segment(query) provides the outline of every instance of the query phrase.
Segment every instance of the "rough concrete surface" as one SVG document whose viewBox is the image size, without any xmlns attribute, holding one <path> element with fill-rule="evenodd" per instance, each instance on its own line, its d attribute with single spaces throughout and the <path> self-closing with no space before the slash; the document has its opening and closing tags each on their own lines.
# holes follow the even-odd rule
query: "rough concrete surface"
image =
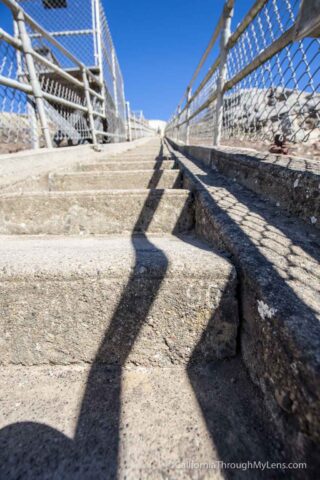
<svg viewBox="0 0 320 480">
<path fill-rule="evenodd" d="M 234 268 L 228 259 L 226 235 L 201 202 L 204 194 L 185 190 L 115 190 L 44 193 L 51 175 L 79 172 L 79 165 L 112 165 L 118 161 L 127 170 L 137 170 L 137 164 L 148 162 L 155 179 L 160 162 L 174 161 L 172 151 L 157 138 L 116 150 L 119 155 L 111 155 L 113 147 L 97 154 L 84 149 L 71 149 L 52 154 L 43 151 L 39 157 L 20 157 L 9 166 L 0 184 L 8 188 L 0 196 L 0 233 L 9 235 L 0 237 L 1 328 L 4 333 L 0 343 L 0 354 L 7 365 L 0 368 L 0 476 L 6 480 L 110 480 L 205 479 L 315 478 L 314 461 L 308 471 L 285 471 L 280 465 L 271 470 L 243 470 L 232 467 L 218 471 L 214 460 L 229 462 L 263 461 L 275 462 L 292 460 L 286 445 L 292 441 L 293 434 L 285 441 L 278 436 L 278 427 L 284 424 L 280 415 L 275 423 L 263 406 L 270 390 L 254 386 L 239 355 L 230 360 L 224 357 L 234 355 L 238 320 L 238 303 L 243 311 L 241 290 L 236 290 L 237 279 Z M 269 341 L 263 330 L 246 328 L 242 320 L 239 342 L 251 375 L 248 342 Z M 255 307 L 267 325 L 273 312 L 272 306 L 263 302 Z M 194 179 L 182 160 L 178 161 L 185 186 L 194 188 Z M 226 250 L 221 254 L 194 236 L 194 227 L 211 242 Z M 278 343 L 274 335 L 276 383 L 280 379 L 277 354 Z M 252 362 L 261 364 L 262 375 L 266 368 L 260 349 Z M 313 403 L 308 399 L 297 404 L 299 420 L 304 407 Z M 244 275 L 237 257 L 233 256 L 241 281 Z M 261 285 L 262 272 L 255 287 L 248 289 L 256 295 Z M 221 186 L 222 201 L 228 200 L 228 192 Z M 313 264 L 306 258 L 305 267 L 312 272 Z M 253 297 L 254 305 L 265 297 Z M 309 386 L 314 387 L 311 369 Z M 67 157 L 71 151 L 75 154 L 73 159 Z M 50 363 L 30 366 L 21 364 Z M 252 228 L 243 221 L 243 228 Z M 252 268 L 257 268 L 253 257 Z"/>
<path fill-rule="evenodd" d="M 155 160 L 147 161 L 124 161 L 120 158 L 118 161 L 100 162 L 101 163 L 85 164 L 79 163 L 77 166 L 77 170 L 82 171 L 108 171 L 131 170 L 146 170 L 155 169 L 159 170 L 174 169 L 175 165 L 174 161 L 167 160 L 163 161 L 153 161 Z"/>
<path fill-rule="evenodd" d="M 215 461 L 240 462 L 252 459 L 282 461 L 281 447 L 275 438 L 258 392 L 252 385 L 244 370 L 241 359 L 237 358 L 200 368 L 142 368 L 120 369 L 100 366 L 38 367 L 8 367 L 0 371 L 0 397 L 1 401 L 0 422 L 0 477 L 6 479 L 42 480 L 53 479 L 77 480 L 106 479 L 132 480 L 185 479 L 200 480 L 230 478 L 270 478 L 269 472 L 220 470 Z M 272 479 L 285 478 L 283 471 L 273 470 Z M 199 462 L 212 465 L 211 469 L 196 467 Z"/>
<path fill-rule="evenodd" d="M 287 211 L 303 219 L 309 224 L 320 227 L 320 170 L 319 161 L 308 159 L 289 157 L 282 155 L 263 154 L 246 150 L 227 147 L 214 148 L 195 146 L 179 146 L 180 150 L 186 155 L 202 161 L 207 166 L 236 181 L 262 196 L 270 203 Z"/>
<path fill-rule="evenodd" d="M 82 239 L 65 238 L 49 239 L 3 239 L 0 245 L 0 282 L 2 293 L 0 300 L 0 328 L 3 332 L 0 351 L 0 364 L 65 364 L 86 362 L 91 364 L 97 356 L 100 362 L 111 364 L 160 365 L 187 364 L 192 354 L 194 362 L 228 357 L 235 354 L 238 323 L 235 271 L 229 262 L 211 251 L 205 245 L 191 237 L 185 237 L 181 240 L 174 237 L 139 237 L 117 237 Z M 193 350 L 202 340 L 196 356 Z"/>
<path fill-rule="evenodd" d="M 53 191 L 74 191 L 91 190 L 122 189 L 130 190 L 135 189 L 151 189 L 155 188 L 162 189 L 178 189 L 181 185 L 181 177 L 178 170 L 128 170 L 124 171 L 98 172 L 65 173 L 67 174 L 53 174 L 49 176 L 49 188 Z"/>
<path fill-rule="evenodd" d="M 193 189 L 196 194 L 196 231 L 203 238 L 227 252 L 237 267 L 240 285 L 241 305 L 241 320 L 240 338 L 242 355 L 253 379 L 261 388 L 271 411 L 295 457 L 309 459 L 310 464 L 318 465 L 320 430 L 320 386 L 319 382 L 320 360 L 320 265 L 320 246 L 318 231 L 295 218 L 288 217 L 282 210 L 278 210 L 238 184 L 197 162 L 178 155 L 178 159 L 184 175 L 184 185 Z"/>
<path fill-rule="evenodd" d="M 92 192 L 57 192 L 43 193 L 9 194 L 0 196 L 0 234 L 81 234 L 108 234 L 137 231 L 162 232 L 170 233 L 191 230 L 194 224 L 192 196 L 187 190 L 112 190 Z"/>
<path fill-rule="evenodd" d="M 74 168 L 80 161 L 83 163 L 94 163 L 97 161 L 104 161 L 116 153 L 121 155 L 133 148 L 147 144 L 149 139 L 141 139 L 135 141 L 131 144 L 127 142 L 115 144 L 104 145 L 101 152 L 95 152 L 91 146 L 84 146 L 53 149 L 54 150 L 42 149 L 38 151 L 28 151 L 16 153 L 8 155 L 0 155 L 0 190 L 8 186 L 17 185 L 21 182 L 23 182 L 32 177 L 46 174 L 53 170 L 59 169 Z"/>
</svg>

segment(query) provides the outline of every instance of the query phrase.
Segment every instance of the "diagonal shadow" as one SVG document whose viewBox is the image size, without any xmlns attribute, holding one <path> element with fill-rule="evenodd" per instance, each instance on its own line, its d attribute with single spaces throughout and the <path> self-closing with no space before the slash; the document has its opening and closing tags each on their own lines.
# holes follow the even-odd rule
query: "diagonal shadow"
<svg viewBox="0 0 320 480">
<path fill-rule="evenodd" d="M 126 363 L 141 329 L 145 322 L 151 307 L 157 295 L 168 268 L 168 260 L 164 252 L 154 245 L 145 234 L 161 201 L 164 191 L 155 197 L 151 189 L 131 235 L 131 239 L 135 254 L 134 266 L 108 328 L 98 350 L 88 376 L 85 392 L 82 401 L 74 439 L 72 440 L 53 428 L 33 422 L 24 422 L 6 426 L 0 433 L 0 479 L 7 479 L 84 479 L 117 478 L 121 419 L 120 417 L 122 368 Z M 148 282 L 147 276 L 141 273 L 144 267 L 146 253 L 149 249 L 157 257 L 158 273 L 157 277 Z M 182 209 L 173 234 L 179 233 L 180 218 L 183 225 L 184 209 Z M 155 170 L 151 182 L 154 189 L 159 181 L 159 171 Z M 164 150 L 161 142 L 160 154 Z"/>
<path fill-rule="evenodd" d="M 283 213 L 268 211 L 263 201 L 258 200 L 256 194 L 247 191 L 216 172 L 213 173 L 199 161 L 192 158 L 192 162 L 201 169 L 195 174 L 203 184 L 196 188 L 196 230 L 198 235 L 208 242 L 227 250 L 232 255 L 241 280 L 240 288 L 241 324 L 240 331 L 242 346 L 246 344 L 247 361 L 256 367 L 255 377 L 265 379 L 265 372 L 269 372 L 270 378 L 279 377 L 285 387 L 287 378 L 283 379 L 283 373 L 275 355 L 285 355 L 289 366 L 293 360 L 289 347 L 283 317 L 293 322 L 298 320 L 299 325 L 291 342 L 305 342 L 305 338 L 312 338 L 313 350 L 305 353 L 306 357 L 320 351 L 319 311 L 312 303 L 312 297 L 319 294 L 319 283 L 316 287 L 311 281 L 314 270 L 312 260 L 319 261 L 319 244 L 308 240 L 308 235 L 313 239 L 313 231 L 306 226 L 302 229 L 307 240 L 296 230 L 292 230 L 292 218 L 283 223 Z M 252 439 L 258 439 L 251 427 L 252 435 L 242 438 L 244 449 L 238 448 L 239 443 L 235 442 L 233 434 L 236 428 L 243 428 L 245 417 L 240 405 L 251 405 L 253 418 L 260 418 L 257 414 L 261 406 L 249 402 L 244 388 L 239 385 L 236 398 L 235 393 L 221 387 L 225 373 L 231 367 L 217 366 L 201 373 L 193 369 L 192 360 L 201 350 L 204 336 L 194 350 L 188 366 L 188 375 L 204 416 L 208 428 L 221 458 L 226 462 L 240 462 L 256 459 L 248 457 L 248 452 L 256 451 L 249 446 Z M 250 288 L 246 270 L 251 270 L 250 276 L 254 279 L 258 273 L 264 277 L 264 294 L 270 296 L 270 305 L 276 304 L 278 310 L 269 322 L 253 321 L 252 314 L 256 309 L 256 299 Z M 301 440 L 295 410 L 291 411 L 290 404 L 284 406 L 280 415 L 280 409 L 271 398 L 272 384 L 267 384 L 269 405 L 276 414 L 278 423 L 283 422 L 280 428 L 284 428 L 293 438 L 286 438 L 289 445 Z M 304 458 L 298 458 L 296 453 L 286 447 L 286 461 L 307 461 L 309 467 L 303 478 L 314 478 L 319 467 L 319 446 L 306 437 Z M 299 399 L 306 410 L 313 407 L 317 413 L 319 406 L 319 392 L 314 391 L 314 377 L 305 369 L 298 372 L 300 382 L 302 378 L 305 395 L 311 399 L 311 404 L 305 405 L 303 397 Z M 227 236 L 233 239 L 233 247 L 226 247 L 221 231 L 217 231 L 205 209 L 209 208 L 219 225 L 225 225 L 228 230 Z M 311 293 L 307 302 L 297 294 L 296 284 Z M 213 197 L 206 188 L 214 187 L 216 192 L 221 189 L 219 199 Z M 226 421 L 226 429 L 219 430 L 219 417 Z M 221 404 L 226 405 L 228 402 L 231 407 L 226 418 L 226 409 L 221 409 Z M 239 366 L 234 366 L 233 377 L 240 376 Z M 273 261 L 279 254 L 283 255 L 283 261 L 277 263 Z M 256 389 L 256 394 L 264 403 L 267 399 Z M 264 353 L 267 348 L 274 354 L 266 359 Z M 226 478 L 234 478 L 234 472 L 225 471 Z M 214 388 L 215 377 L 221 379 L 221 384 Z M 248 477 L 257 478 L 255 471 L 246 473 Z M 272 478 L 277 478 L 283 472 L 274 472 Z M 250 229 L 247 224 L 249 215 L 253 225 Z M 212 386 L 212 393 L 208 394 L 208 381 Z M 268 327 L 269 337 L 261 335 Z M 262 430 L 266 427 L 257 421 L 258 428 Z M 237 260 L 246 257 L 245 265 Z M 306 255 L 306 260 L 301 263 L 301 255 Z M 230 206 L 226 206 L 230 194 Z M 272 331 L 277 331 L 277 336 L 272 335 Z M 203 219 L 199 212 L 203 209 Z M 301 273 L 301 264 L 305 271 Z M 275 241 L 274 232 L 278 235 Z M 250 421 L 247 428 L 250 432 Z M 260 459 L 264 458 L 261 451 Z M 208 225 L 207 229 L 202 225 Z"/>
</svg>

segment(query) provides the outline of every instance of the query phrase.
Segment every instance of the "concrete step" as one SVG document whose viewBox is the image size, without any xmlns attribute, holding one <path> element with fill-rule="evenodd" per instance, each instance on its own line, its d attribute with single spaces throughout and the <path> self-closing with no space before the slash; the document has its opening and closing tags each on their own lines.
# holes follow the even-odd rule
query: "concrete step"
<svg viewBox="0 0 320 480">
<path fill-rule="evenodd" d="M 109 171 L 132 170 L 149 170 L 153 169 L 162 170 L 175 169 L 175 162 L 170 160 L 162 161 L 147 160 L 145 161 L 124 161 L 119 159 L 118 161 L 113 161 L 96 163 L 92 164 L 81 164 L 81 163 L 77 166 L 77 170 L 85 172 L 90 171 Z"/>
<path fill-rule="evenodd" d="M 118 368 L 78 366 L 8 367 L 0 369 L 1 408 L 0 413 L 0 478 L 7 480 L 41 480 L 45 479 L 96 480 L 117 479 L 121 480 L 194 479 L 225 479 L 225 472 L 217 462 L 242 463 L 256 459 L 262 462 L 284 462 L 260 397 L 247 376 L 241 359 L 237 357 L 233 360 L 218 362 L 206 368 L 147 368 L 122 369 Z M 271 478 L 277 480 L 286 476 L 275 468 L 271 474 L 254 476 L 243 471 L 231 478 Z M 201 463 L 212 467 L 198 468 Z"/>
<path fill-rule="evenodd" d="M 29 365 L 87 363 L 100 362 L 112 365 L 142 365 L 165 366 L 205 362 L 228 357 L 235 354 L 238 319 L 236 293 L 236 275 L 234 267 L 226 260 L 193 237 L 160 237 L 139 235 L 83 239 L 75 238 L 56 238 L 0 237 L 0 282 L 1 286 L 0 309 L 0 328 L 3 333 L 0 354 L 0 365 L 16 364 Z"/>
<path fill-rule="evenodd" d="M 60 192 L 28 193 L 19 195 L 15 194 L 0 195 L 0 234 L 47 234 L 51 235 L 72 234 L 110 234 L 130 232 L 161 232 L 176 233 L 190 231 L 194 224 L 193 198 L 191 193 L 186 190 L 109 190 L 107 191 Z"/>
<path fill-rule="evenodd" d="M 117 155 L 112 156 L 108 157 L 108 160 L 113 161 L 119 161 L 119 158 L 121 158 L 121 161 L 131 162 L 158 161 L 174 161 L 174 156 L 170 155 L 163 155 L 158 153 L 160 152 L 155 152 L 151 154 L 146 154 L 142 151 L 137 150 L 136 152 L 129 154 L 131 153 L 124 152 L 121 156 Z M 105 162 L 106 161 L 105 157 L 101 157 L 101 162 Z"/>
<path fill-rule="evenodd" d="M 159 189 L 180 188 L 182 184 L 181 179 L 181 173 L 177 170 L 143 170 L 139 171 L 132 170 L 128 171 L 94 172 L 66 173 L 58 173 L 49 175 L 49 189 L 52 191 L 69 191 L 92 190 L 124 189 L 128 190 L 133 189 L 152 189 L 157 188 Z"/>
</svg>

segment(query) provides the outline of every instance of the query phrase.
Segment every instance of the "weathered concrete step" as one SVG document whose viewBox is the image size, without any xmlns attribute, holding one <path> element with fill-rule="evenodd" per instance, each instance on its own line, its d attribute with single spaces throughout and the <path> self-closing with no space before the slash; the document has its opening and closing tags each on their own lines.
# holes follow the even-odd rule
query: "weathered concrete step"
<svg viewBox="0 0 320 480">
<path fill-rule="evenodd" d="M 159 480 L 211 479 L 222 480 L 226 475 L 215 462 L 243 463 L 255 458 L 262 462 L 283 462 L 279 443 L 275 437 L 260 397 L 248 378 L 240 358 L 218 362 L 208 368 L 186 369 L 180 367 L 166 368 L 142 368 L 128 369 L 80 366 L 9 367 L 0 369 L 1 408 L 0 413 L 0 478 L 7 480 L 79 479 Z M 234 478 L 270 478 L 269 471 L 267 475 L 248 476 L 248 471 Z M 285 478 L 279 470 L 272 470 L 272 479 Z M 196 463 L 212 466 L 210 470 L 203 468 L 200 473 Z"/>
<path fill-rule="evenodd" d="M 119 158 L 121 158 L 121 161 L 131 162 L 154 161 L 174 161 L 174 156 L 170 155 L 164 155 L 156 153 L 145 154 L 143 151 L 138 151 L 132 154 L 124 153 L 124 154 L 120 156 L 121 155 L 112 156 L 108 157 L 108 160 L 113 161 L 119 161 Z M 101 162 L 105 162 L 107 158 L 103 157 L 102 156 L 101 161 Z"/>
<path fill-rule="evenodd" d="M 238 321 L 235 268 L 228 261 L 192 237 L 147 237 L 143 235 L 130 237 L 68 238 L 0 237 L 0 283 L 1 287 L 0 308 L 0 328 L 3 333 L 0 354 L 0 364 L 38 365 L 43 364 L 68 364 L 78 362 L 100 362 L 119 365 L 166 365 L 204 362 L 235 355 Z"/>
<path fill-rule="evenodd" d="M 127 171 L 94 172 L 51 174 L 49 177 L 49 189 L 52 191 L 69 191 L 92 190 L 124 189 L 128 190 L 133 189 L 151 189 L 157 188 L 161 189 L 180 188 L 182 184 L 181 179 L 181 173 L 177 170 L 143 170 L 141 171 L 129 170 Z"/>
<path fill-rule="evenodd" d="M 83 172 L 92 171 L 109 171 L 132 170 L 149 170 L 154 169 L 161 170 L 174 169 L 175 165 L 174 161 L 167 160 L 163 161 L 147 161 L 123 161 L 121 158 L 117 161 L 113 161 L 96 163 L 92 164 L 79 164 L 77 168 L 80 171 L 85 171 Z"/>
<path fill-rule="evenodd" d="M 188 190 L 107 190 L 109 191 L 55 192 L 0 195 L 0 234 L 53 234 L 57 235 L 66 234 L 110 234 L 126 232 L 162 232 L 177 233 L 192 230 L 194 223 L 193 196 Z"/>
</svg>

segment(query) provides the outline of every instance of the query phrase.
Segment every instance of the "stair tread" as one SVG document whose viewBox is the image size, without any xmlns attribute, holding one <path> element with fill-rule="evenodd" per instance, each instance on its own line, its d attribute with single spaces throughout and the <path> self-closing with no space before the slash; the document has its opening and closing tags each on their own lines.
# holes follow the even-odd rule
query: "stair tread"
<svg viewBox="0 0 320 480">
<path fill-rule="evenodd" d="M 122 276 L 130 273 L 134 267 L 135 275 L 159 275 L 165 271 L 166 276 L 173 275 L 182 275 L 220 279 L 234 275 L 234 269 L 228 261 L 192 235 L 177 237 L 169 235 L 132 235 L 116 235 L 85 237 L 73 236 L 69 237 L 23 236 L 0 236 L 0 281 L 16 276 L 35 275 L 40 278 L 53 275 L 88 277 Z"/>
<path fill-rule="evenodd" d="M 33 368 L 17 367 L 3 368 L 0 372 L 0 387 L 2 394 L 2 405 L 0 415 L 0 428 L 4 428 L 0 433 L 0 478 L 23 478 L 35 480 L 53 478 L 55 474 L 62 478 L 163 478 L 163 472 L 168 472 L 169 478 L 180 480 L 199 477 L 190 476 L 196 470 L 188 470 L 187 462 L 214 462 L 222 459 L 226 462 L 245 462 L 249 459 L 263 461 L 281 461 L 281 454 L 260 397 L 246 374 L 240 358 L 229 361 L 220 362 L 205 369 L 157 368 L 113 369 L 103 367 L 90 369 L 86 366 L 57 367 L 49 366 Z M 211 469 L 209 478 L 220 479 L 225 478 L 223 472 Z M 281 478 L 280 472 L 273 470 L 273 478 Z M 121 403 L 118 399 L 121 383 Z"/>
<path fill-rule="evenodd" d="M 129 196 L 150 194 L 155 195 L 161 195 L 165 192 L 166 195 L 173 196 L 190 196 L 190 191 L 186 189 L 163 188 L 156 188 L 152 189 L 144 188 L 137 188 L 135 189 L 116 189 L 94 190 L 85 190 L 77 191 L 79 190 L 65 191 L 46 191 L 24 192 L 16 192 L 0 194 L 0 200 L 2 199 L 16 197 L 39 197 L 43 196 L 52 197 L 62 197 L 64 196 L 69 197 L 73 197 L 75 194 L 83 197 L 93 195 L 101 196 L 106 195 L 124 195 Z"/>
</svg>

